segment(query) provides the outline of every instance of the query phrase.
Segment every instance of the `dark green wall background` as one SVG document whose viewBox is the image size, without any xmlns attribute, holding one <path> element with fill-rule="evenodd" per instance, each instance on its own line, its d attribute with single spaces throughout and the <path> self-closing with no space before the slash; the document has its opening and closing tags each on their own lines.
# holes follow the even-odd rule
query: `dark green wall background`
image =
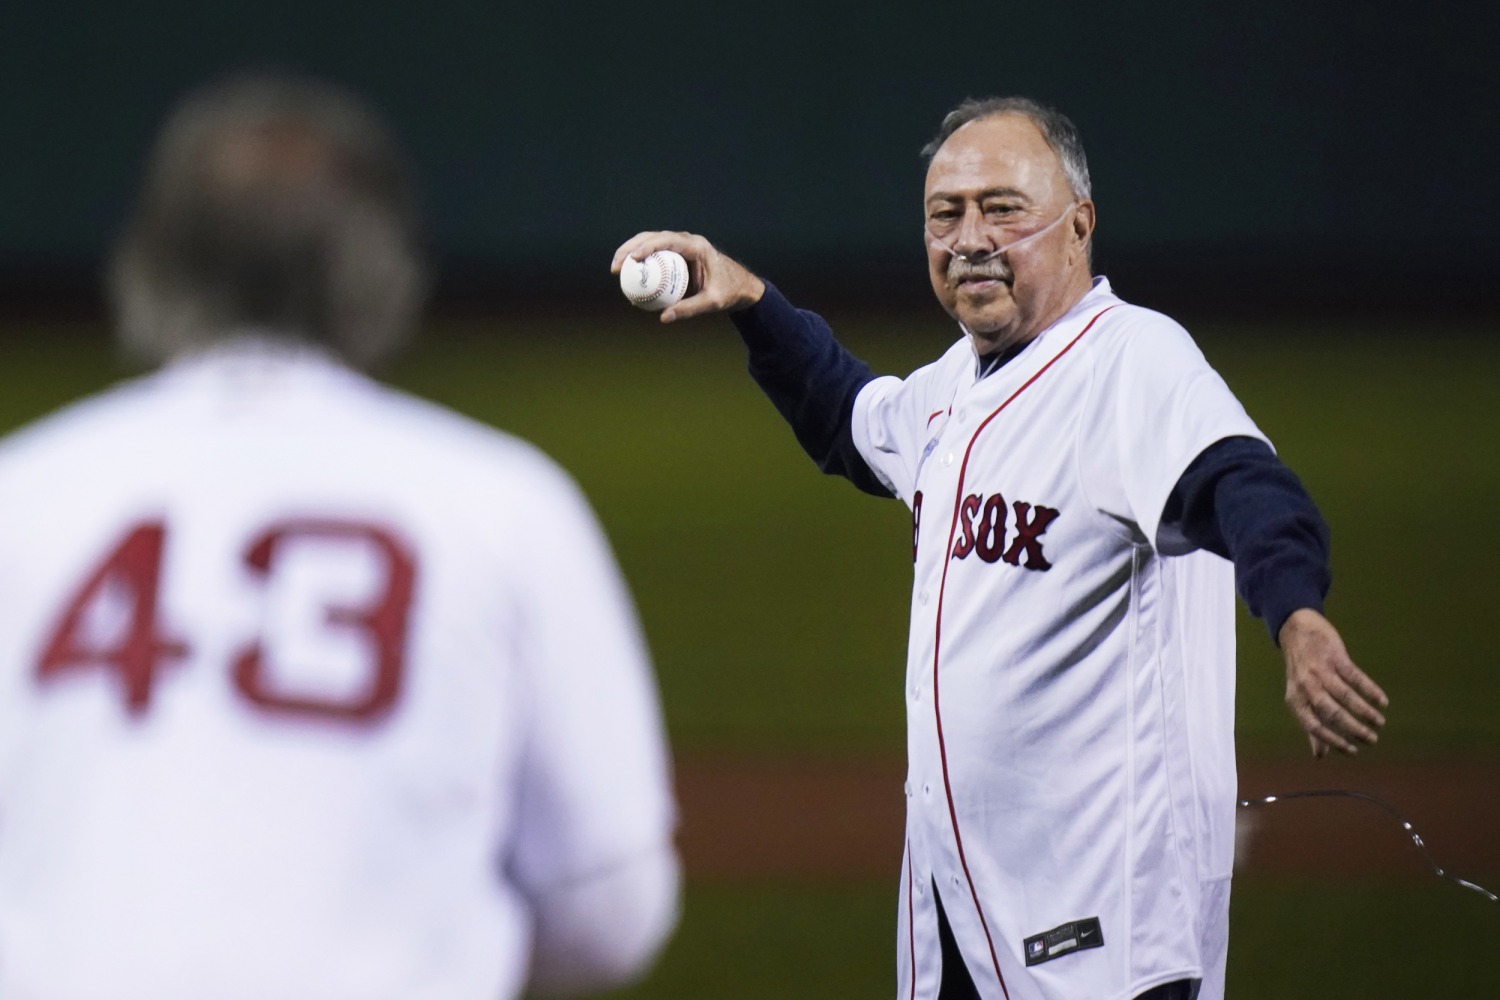
<svg viewBox="0 0 1500 1000">
<path fill-rule="evenodd" d="M 1441 279 L 1460 291 L 1500 265 L 1494 170 L 1500 102 L 1495 33 L 1481 3 L 1331 5 L 1277 0 L 1257 4 L 1133 5 L 1094 0 L 1046 4 L 762 3 L 731 8 L 678 4 L 361 3 L 270 0 L 237 5 L 180 1 L 126 6 L 64 2 L 8 5 L 0 32 L 0 266 L 11 285 L 37 273 L 69 274 L 92 269 L 120 220 L 152 130 L 182 90 L 226 69 L 263 63 L 312 71 L 353 85 L 383 107 L 413 150 L 429 197 L 434 241 L 454 273 L 498 279 L 498 291 L 523 291 L 517 274 L 555 283 L 600 271 L 616 243 L 643 227 L 699 229 L 771 274 L 891 275 L 897 286 L 921 294 L 918 150 L 949 106 L 968 94 L 1026 92 L 1059 105 L 1078 121 L 1090 151 L 1101 215 L 1100 268 L 1147 282 L 1221 284 L 1253 296 L 1256 277 L 1327 289 L 1348 279 L 1403 300 L 1421 292 L 1413 278 Z"/>
</svg>

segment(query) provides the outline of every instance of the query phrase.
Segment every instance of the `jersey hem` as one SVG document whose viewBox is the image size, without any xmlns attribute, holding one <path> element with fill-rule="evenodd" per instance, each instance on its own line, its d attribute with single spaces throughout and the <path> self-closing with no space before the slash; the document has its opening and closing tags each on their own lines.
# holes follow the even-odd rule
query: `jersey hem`
<svg viewBox="0 0 1500 1000">
<path fill-rule="evenodd" d="M 1138 981 L 1125 991 L 1109 996 L 1104 1000 L 1132 1000 L 1147 991 L 1166 984 L 1186 979 L 1195 979 L 1202 980 L 1204 976 L 1201 967 L 1186 967 L 1182 969 L 1169 972 Z"/>
</svg>

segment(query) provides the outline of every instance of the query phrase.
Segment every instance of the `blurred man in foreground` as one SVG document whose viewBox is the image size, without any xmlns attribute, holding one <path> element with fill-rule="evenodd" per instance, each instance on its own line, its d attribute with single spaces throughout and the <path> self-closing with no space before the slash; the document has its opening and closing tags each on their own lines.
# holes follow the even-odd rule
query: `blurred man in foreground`
<svg viewBox="0 0 1500 1000">
<path fill-rule="evenodd" d="M 525 443 L 384 387 L 358 373 L 400 347 L 417 319 L 424 286 L 411 193 L 399 153 L 380 123 L 350 96 L 312 81 L 259 78 L 232 81 L 193 95 L 166 124 L 111 269 L 111 290 L 124 343 L 164 365 L 161 371 L 65 409 L 0 444 L 0 906 L 0 995 L 46 998 L 486 998 L 598 991 L 639 975 L 676 921 L 678 880 L 667 756 L 652 674 L 627 592 L 587 502 L 559 467 Z"/>
</svg>

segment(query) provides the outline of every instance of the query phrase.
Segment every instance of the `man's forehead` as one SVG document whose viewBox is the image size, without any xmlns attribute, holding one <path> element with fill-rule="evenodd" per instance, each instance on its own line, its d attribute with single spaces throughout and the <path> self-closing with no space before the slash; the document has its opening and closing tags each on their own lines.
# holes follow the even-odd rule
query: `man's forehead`
<svg viewBox="0 0 1500 1000">
<path fill-rule="evenodd" d="M 1029 117 L 1014 113 L 1001 113 L 969 122 L 954 132 L 933 156 L 926 178 L 925 196 L 1007 188 L 1041 197 L 1058 183 L 1066 184 L 1059 158 L 1046 141 L 1039 128 Z"/>
</svg>

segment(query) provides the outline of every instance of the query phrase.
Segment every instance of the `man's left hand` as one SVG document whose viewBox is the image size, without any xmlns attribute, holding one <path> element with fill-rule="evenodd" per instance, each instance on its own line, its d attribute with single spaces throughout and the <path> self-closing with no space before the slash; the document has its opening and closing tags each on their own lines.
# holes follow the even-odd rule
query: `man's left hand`
<svg viewBox="0 0 1500 1000">
<path fill-rule="evenodd" d="M 1357 753 L 1360 744 L 1372 745 L 1378 740 L 1377 730 L 1386 722 L 1381 710 L 1388 706 L 1388 697 L 1351 659 L 1338 632 L 1324 616 L 1306 607 L 1290 615 L 1278 633 L 1286 668 L 1286 703 L 1305 731 L 1315 758 L 1325 757 L 1330 746 L 1350 755 Z"/>
</svg>

